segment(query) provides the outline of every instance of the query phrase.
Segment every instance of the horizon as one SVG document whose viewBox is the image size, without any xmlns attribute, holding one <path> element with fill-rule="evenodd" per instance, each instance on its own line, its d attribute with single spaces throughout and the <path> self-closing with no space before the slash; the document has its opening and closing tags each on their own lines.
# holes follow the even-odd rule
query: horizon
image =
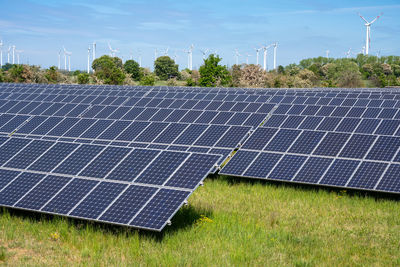
<svg viewBox="0 0 400 267">
<path fill-rule="evenodd" d="M 104 0 L 95 5 L 88 1 L 71 1 L 67 3 L 59 3 L 52 1 L 25 0 L 3 4 L 3 17 L 0 21 L 0 38 L 3 42 L 3 66 L 7 61 L 7 50 L 10 45 L 15 45 L 17 50 L 22 50 L 20 63 L 40 66 L 44 68 L 58 65 L 58 54 L 63 46 L 72 53 L 71 60 L 71 70 L 87 70 L 87 50 L 90 43 L 97 42 L 96 57 L 109 53 L 108 44 L 121 52 L 115 55 L 127 61 L 133 54 L 133 59 L 138 61 L 138 49 L 142 52 L 142 67 L 153 69 L 154 49 L 161 51 L 169 48 L 169 55 L 172 59 L 177 52 L 177 63 L 180 69 L 187 68 L 187 54 L 182 51 L 194 43 L 193 58 L 193 68 L 197 70 L 203 61 L 200 49 L 216 50 L 224 65 L 232 66 L 235 62 L 235 48 L 243 55 L 239 59 L 239 63 L 246 63 L 246 53 L 250 54 L 249 64 L 256 64 L 255 48 L 278 41 L 277 58 L 277 65 L 285 65 L 297 63 L 304 58 L 325 57 L 328 49 L 330 58 L 343 58 L 350 47 L 354 53 L 360 52 L 365 42 L 365 26 L 358 12 L 370 22 L 383 11 L 383 16 L 371 26 L 371 42 L 370 55 L 386 56 L 391 55 L 400 55 L 400 48 L 395 44 L 400 42 L 400 20 L 397 15 L 400 9 L 400 5 L 393 1 L 381 1 L 378 6 L 372 1 L 354 1 L 350 4 L 341 0 L 334 3 L 328 2 L 307 1 L 297 2 L 288 0 L 278 3 L 269 3 L 254 1 L 220 1 L 216 3 L 209 1 L 198 3 L 189 3 L 182 1 L 138 1 L 132 2 L 118 1 L 107 7 Z M 272 48 L 268 54 L 268 66 L 271 70 L 273 66 Z M 61 60 L 61 70 L 65 61 L 62 55 Z M 262 51 L 258 62 L 262 65 Z M 126 34 L 133 29 L 135 34 Z M 160 51 L 158 56 L 164 55 Z"/>
</svg>

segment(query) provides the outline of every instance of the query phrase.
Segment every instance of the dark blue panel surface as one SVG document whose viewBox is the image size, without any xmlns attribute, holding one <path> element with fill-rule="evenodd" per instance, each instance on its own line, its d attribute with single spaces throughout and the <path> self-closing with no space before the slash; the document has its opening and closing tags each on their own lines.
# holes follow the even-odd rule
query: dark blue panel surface
<svg viewBox="0 0 400 267">
<path fill-rule="evenodd" d="M 131 123 L 130 121 L 114 121 L 114 123 L 104 131 L 101 135 L 96 138 L 100 139 L 113 140 L 125 130 Z"/>
<path fill-rule="evenodd" d="M 185 162 L 174 174 L 171 178 L 167 181 L 166 186 L 185 188 L 194 189 L 208 174 L 213 166 L 216 164 L 220 157 L 219 155 L 195 154 L 191 154 L 189 158 Z"/>
<path fill-rule="evenodd" d="M 380 122 L 380 120 L 376 119 L 363 119 L 360 123 L 355 131 L 357 133 L 371 134 L 375 132 L 376 129 Z"/>
<path fill-rule="evenodd" d="M 282 156 L 281 154 L 265 153 L 260 153 L 257 158 L 251 165 L 243 175 L 243 176 L 248 177 L 266 178 L 270 172 Z"/>
<path fill-rule="evenodd" d="M 208 125 L 193 124 L 188 127 L 185 130 L 174 142 L 174 144 L 191 145 L 204 131 L 208 126 Z"/>
<path fill-rule="evenodd" d="M 303 164 L 307 157 L 303 156 L 291 155 L 285 155 L 279 162 L 269 175 L 268 177 L 269 179 L 284 180 L 292 180 L 296 173 L 300 168 Z"/>
<path fill-rule="evenodd" d="M 350 136 L 350 134 L 340 133 L 334 133 L 328 132 L 325 136 L 314 152 L 313 154 L 315 155 L 336 156 L 340 151 L 347 140 Z"/>
<path fill-rule="evenodd" d="M 235 175 L 240 176 L 247 168 L 256 157 L 258 154 L 258 152 L 247 151 L 243 150 L 239 150 L 230 160 L 223 168 L 220 172 L 222 174 Z"/>
<path fill-rule="evenodd" d="M 307 161 L 303 166 L 296 176 L 294 180 L 295 181 L 311 183 L 318 183 L 324 173 L 330 165 L 333 160 L 334 159 L 326 158 L 310 157 Z"/>
<path fill-rule="evenodd" d="M 33 131 L 32 130 L 32 134 L 43 135 L 45 135 L 53 128 L 64 119 L 61 117 L 48 117 L 42 124 Z"/>
<path fill-rule="evenodd" d="M 325 133 L 326 132 L 314 131 L 305 131 L 301 133 L 299 137 L 290 148 L 289 152 L 293 153 L 310 154 L 318 144 L 323 137 Z"/>
<path fill-rule="evenodd" d="M 98 120 L 98 121 L 88 128 L 80 137 L 83 138 L 91 138 L 89 139 L 95 138 L 108 128 L 113 122 L 112 120 Z"/>
<path fill-rule="evenodd" d="M 131 149 L 127 148 L 119 147 L 107 147 L 104 151 L 89 164 L 83 171 L 78 174 L 81 176 L 103 178 L 127 155 Z"/>
<path fill-rule="evenodd" d="M 130 224 L 130 225 L 139 227 L 157 229 L 161 230 L 166 223 L 169 218 L 173 215 L 182 204 L 184 200 L 188 197 L 190 193 L 185 191 L 180 191 L 168 189 L 161 189 L 135 218 Z"/>
<path fill-rule="evenodd" d="M 393 135 L 396 131 L 398 128 L 400 124 L 400 120 L 383 120 L 375 132 L 375 134 L 388 135 Z"/>
<path fill-rule="evenodd" d="M 235 126 L 231 126 L 226 132 L 223 136 L 218 142 L 215 146 L 218 147 L 222 147 L 233 148 L 237 147 L 240 141 L 244 139 L 244 138 L 248 133 L 250 129 L 250 127 Z"/>
<path fill-rule="evenodd" d="M 229 127 L 228 126 L 210 125 L 207 129 L 201 136 L 194 144 L 194 145 L 201 146 L 212 146 L 222 137 Z"/>
<path fill-rule="evenodd" d="M 44 211 L 61 214 L 68 214 L 69 211 L 83 198 L 96 186 L 98 182 L 93 180 L 75 179 L 71 182 L 54 197 L 42 210 Z"/>
<path fill-rule="evenodd" d="M 20 173 L 19 171 L 15 171 L 7 170 L 0 169 L 0 191 Z"/>
<path fill-rule="evenodd" d="M 33 140 L 29 139 L 11 138 L 10 138 L 10 139 L 0 147 L 0 166 L 2 165 L 21 150 L 24 147 L 30 142 Z"/>
<path fill-rule="evenodd" d="M 18 129 L 17 133 L 26 134 L 30 133 L 36 128 L 44 121 L 49 117 L 40 116 L 36 116 L 34 117 L 33 117 L 23 126 L 19 129 Z"/>
<path fill-rule="evenodd" d="M 49 132 L 48 131 L 47 135 L 54 136 L 61 136 L 76 124 L 80 119 L 78 118 L 66 118 L 62 121 L 55 127 Z"/>
<path fill-rule="evenodd" d="M 135 142 L 152 142 L 168 125 L 168 123 L 156 122 L 152 122 L 141 134 L 134 139 Z"/>
<path fill-rule="evenodd" d="M 341 157 L 355 158 L 362 159 L 370 148 L 376 138 L 376 136 L 367 135 L 355 134 L 351 136 L 351 137 L 339 155 Z"/>
<path fill-rule="evenodd" d="M 277 129 L 271 128 L 257 128 L 255 132 L 250 136 L 248 140 L 244 143 L 243 148 L 246 149 L 262 150 L 265 146 L 267 144 L 277 131 Z"/>
<path fill-rule="evenodd" d="M 80 119 L 75 125 L 65 132 L 62 136 L 69 137 L 78 137 L 96 122 L 96 120 L 92 119 Z"/>
<path fill-rule="evenodd" d="M 45 175 L 41 174 L 29 173 L 23 173 L 14 180 L 0 192 L 0 204 L 11 206 L 13 205 L 23 196 L 30 190 L 31 190 L 33 186 L 37 184 Z"/>
<path fill-rule="evenodd" d="M 279 131 L 268 144 L 263 150 L 270 151 L 285 152 L 291 145 L 300 133 L 301 132 L 300 130 L 284 129 L 280 129 Z"/>
<path fill-rule="evenodd" d="M 179 152 L 163 151 L 145 170 L 134 182 L 141 183 L 160 185 L 164 183 L 183 162 L 190 154 L 183 152 Z"/>
<path fill-rule="evenodd" d="M 72 152 L 75 148 L 79 146 L 78 144 L 70 143 L 57 143 L 45 153 L 36 161 L 29 167 L 30 170 L 34 170 L 38 171 L 49 172 L 54 168 Z"/>
<path fill-rule="evenodd" d="M 173 142 L 184 130 L 189 125 L 185 124 L 177 123 L 172 123 L 153 141 L 156 143 L 163 143 L 168 144 Z"/>
<path fill-rule="evenodd" d="M 136 186 L 132 185 L 113 203 L 99 219 L 102 220 L 111 222 L 124 224 L 128 224 L 133 217 L 154 194 L 158 190 L 152 187 Z"/>
<path fill-rule="evenodd" d="M 75 151 L 61 164 L 54 170 L 54 173 L 58 173 L 74 175 L 78 174 L 81 170 L 83 168 L 96 156 L 105 148 L 103 146 L 91 145 L 83 145 Z"/>
<path fill-rule="evenodd" d="M 379 136 L 379 137 L 369 152 L 366 158 L 366 159 L 377 160 L 387 161 L 391 161 L 400 146 L 400 137 Z"/>
<path fill-rule="evenodd" d="M 306 117 L 299 127 L 297 128 L 302 129 L 315 130 L 321 122 L 323 119 L 323 117 Z"/>
<path fill-rule="evenodd" d="M 388 164 L 387 163 L 367 162 L 362 162 L 360 166 L 354 175 L 351 179 L 347 186 L 368 189 L 373 189 L 386 168 Z"/>
<path fill-rule="evenodd" d="M 400 165 L 396 164 L 391 164 L 380 181 L 377 187 L 375 188 L 378 190 L 396 192 L 400 192 Z"/>
<path fill-rule="evenodd" d="M 70 215 L 85 218 L 96 219 L 109 205 L 128 185 L 115 183 L 106 182 L 102 182 L 87 196 L 85 198 L 79 205 L 70 212 Z"/>
<path fill-rule="evenodd" d="M 135 149 L 105 178 L 107 179 L 111 179 L 132 182 L 136 176 L 142 172 L 159 153 L 160 151 L 154 150 Z"/>
<path fill-rule="evenodd" d="M 5 167 L 24 169 L 27 167 L 34 161 L 43 153 L 54 144 L 53 142 L 38 140 L 33 140 L 29 145 L 24 148 L 16 155 L 9 161 L 5 164 Z"/>
<path fill-rule="evenodd" d="M 64 186 L 72 179 L 70 178 L 58 176 L 48 176 L 39 183 L 39 184 L 20 200 L 14 206 L 29 209 L 33 209 L 38 210 L 44 205 Z"/>
<path fill-rule="evenodd" d="M 261 126 L 266 127 L 280 127 L 281 124 L 285 121 L 288 116 L 286 115 L 273 115 Z"/>
</svg>

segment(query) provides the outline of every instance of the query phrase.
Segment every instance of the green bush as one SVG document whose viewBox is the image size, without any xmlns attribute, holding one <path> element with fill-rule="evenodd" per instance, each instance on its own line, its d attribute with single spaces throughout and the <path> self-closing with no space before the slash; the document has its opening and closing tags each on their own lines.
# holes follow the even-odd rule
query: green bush
<svg viewBox="0 0 400 267">
<path fill-rule="evenodd" d="M 155 79 L 154 75 L 147 75 L 143 77 L 142 78 L 139 83 L 140 85 L 147 86 L 153 86 L 155 83 Z"/>
<path fill-rule="evenodd" d="M 89 77 L 90 77 L 88 73 L 80 73 L 77 77 L 78 83 L 81 84 L 88 84 L 89 82 Z"/>
</svg>

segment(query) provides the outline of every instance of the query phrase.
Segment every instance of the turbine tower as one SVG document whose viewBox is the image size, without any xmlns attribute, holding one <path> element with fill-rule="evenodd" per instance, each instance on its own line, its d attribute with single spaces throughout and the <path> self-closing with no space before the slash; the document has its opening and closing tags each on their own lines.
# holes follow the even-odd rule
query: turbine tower
<svg viewBox="0 0 400 267">
<path fill-rule="evenodd" d="M 276 61 L 277 48 L 278 44 L 276 41 L 273 45 L 274 49 L 274 59 L 273 63 L 274 69 L 275 71 L 277 67 L 276 64 L 277 66 Z"/>
<path fill-rule="evenodd" d="M 7 56 L 7 63 L 10 63 L 10 56 L 11 46 L 8 47 Z"/>
<path fill-rule="evenodd" d="M 14 45 L 12 45 L 12 64 L 15 64 L 15 52 L 16 46 Z"/>
<path fill-rule="evenodd" d="M 201 52 L 203 56 L 203 60 L 207 59 L 206 58 L 206 54 L 208 53 L 209 49 L 200 49 L 200 53 Z"/>
<path fill-rule="evenodd" d="M 263 49 L 261 48 L 254 48 L 254 49 L 256 52 L 256 65 L 259 65 L 259 52 Z"/>
<path fill-rule="evenodd" d="M 326 58 L 329 58 L 329 55 L 330 51 L 328 50 L 325 51 L 326 55 Z"/>
<path fill-rule="evenodd" d="M 58 55 L 58 69 L 60 69 L 61 59 L 61 50 L 59 50 Z"/>
<path fill-rule="evenodd" d="M 164 56 L 168 56 L 169 47 L 167 47 L 167 48 L 164 52 Z"/>
<path fill-rule="evenodd" d="M 190 70 L 193 70 L 193 57 L 192 59 L 194 45 L 192 43 L 189 49 L 190 66 Z"/>
<path fill-rule="evenodd" d="M 365 21 L 366 31 L 366 38 L 365 51 L 365 55 L 368 55 L 370 46 L 371 39 L 370 41 L 371 34 L 370 31 L 370 26 L 377 20 L 378 20 L 383 13 L 380 13 L 375 19 L 370 22 L 368 22 L 359 12 L 359 16 Z"/>
<path fill-rule="evenodd" d="M 267 57 L 268 49 L 272 46 L 270 45 L 266 46 L 264 46 L 262 47 L 263 51 L 263 67 L 264 71 L 267 71 Z"/>
<path fill-rule="evenodd" d="M 157 58 L 157 55 L 158 51 L 156 47 L 154 53 L 154 62 Z"/>
<path fill-rule="evenodd" d="M 88 64 L 87 67 L 87 73 L 90 73 L 90 53 L 91 47 L 89 44 L 88 48 L 88 52 L 87 63 Z"/>
<path fill-rule="evenodd" d="M 238 51 L 238 49 L 235 49 L 235 55 L 236 65 L 238 65 L 238 59 L 240 55 L 241 57 L 241 55 Z"/>
<path fill-rule="evenodd" d="M 115 57 L 115 54 L 119 52 L 119 50 L 117 49 L 112 49 L 111 45 L 110 44 L 109 42 L 108 45 L 110 51 L 110 55 L 111 57 Z"/>
<path fill-rule="evenodd" d="M 96 42 L 93 42 L 92 45 L 92 60 L 94 61 L 96 58 Z"/>
<path fill-rule="evenodd" d="M 351 54 L 351 48 L 349 48 L 349 49 L 346 53 L 345 51 L 346 58 L 350 58 Z"/>
<path fill-rule="evenodd" d="M 19 50 L 15 49 L 15 52 L 17 56 L 17 63 L 19 66 L 20 62 L 20 53 L 24 52 L 22 51 L 24 50 Z"/>
<path fill-rule="evenodd" d="M 248 66 L 249 62 L 248 64 L 248 59 L 251 55 L 247 53 L 246 54 L 246 63 Z"/>
<path fill-rule="evenodd" d="M 0 40 L 0 67 L 2 67 L 3 63 L 3 49 L 2 51 L 3 46 L 3 42 L 4 41 Z"/>
<path fill-rule="evenodd" d="M 68 57 L 68 71 L 71 71 L 71 58 L 72 52 L 67 51 L 63 45 L 64 53 L 64 66 L 66 71 L 67 69 L 67 55 Z"/>
</svg>

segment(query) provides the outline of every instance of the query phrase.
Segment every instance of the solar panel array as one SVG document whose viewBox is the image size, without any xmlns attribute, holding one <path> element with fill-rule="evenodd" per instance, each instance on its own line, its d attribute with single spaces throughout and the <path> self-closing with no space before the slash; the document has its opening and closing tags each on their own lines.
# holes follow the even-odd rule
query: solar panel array
<svg viewBox="0 0 400 267">
<path fill-rule="evenodd" d="M 287 181 L 392 192 L 400 192 L 399 172 L 400 164 L 400 91 L 393 89 L 274 89 L 151 87 L 69 85 L 8 84 L 4 83 L 0 85 L 0 205 L 160 231 L 169 221 L 208 174 L 218 170 L 217 166 L 229 158 L 234 150 L 238 150 L 219 173 L 245 177 Z"/>
</svg>

